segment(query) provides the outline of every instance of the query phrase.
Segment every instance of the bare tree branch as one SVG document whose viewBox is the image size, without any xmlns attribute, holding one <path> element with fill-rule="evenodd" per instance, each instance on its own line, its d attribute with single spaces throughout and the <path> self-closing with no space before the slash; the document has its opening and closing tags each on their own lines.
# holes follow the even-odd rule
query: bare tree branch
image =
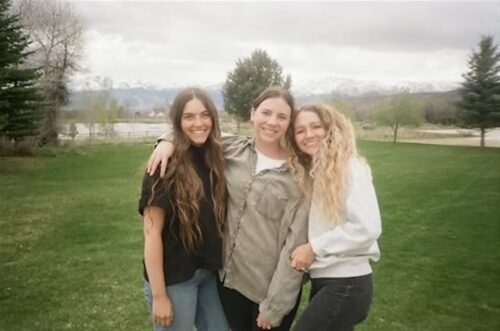
<svg viewBox="0 0 500 331">
<path fill-rule="evenodd" d="M 40 80 L 40 85 L 49 106 L 47 112 L 46 121 L 44 130 L 47 142 L 53 142 L 57 140 L 57 117 L 60 107 L 67 101 L 67 81 L 70 76 L 82 69 L 79 64 L 83 57 L 84 41 L 84 25 L 82 19 L 76 12 L 72 3 L 55 0 L 46 0 L 42 1 L 32 0 L 18 0 L 15 5 L 19 13 L 24 27 L 32 40 L 31 48 L 33 52 L 29 60 L 32 65 L 42 69 L 42 76 Z"/>
</svg>

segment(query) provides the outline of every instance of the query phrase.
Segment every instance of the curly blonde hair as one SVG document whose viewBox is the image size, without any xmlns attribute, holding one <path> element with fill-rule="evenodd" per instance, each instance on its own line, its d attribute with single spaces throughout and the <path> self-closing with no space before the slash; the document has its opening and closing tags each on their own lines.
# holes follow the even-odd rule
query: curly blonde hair
<svg viewBox="0 0 500 331">
<path fill-rule="evenodd" d="M 344 215 L 349 160 L 353 157 L 358 157 L 353 127 L 349 119 L 329 105 L 319 104 L 311 104 L 302 106 L 295 110 L 292 117 L 292 123 L 294 127 L 297 116 L 302 112 L 313 112 L 318 116 L 326 131 L 326 136 L 317 154 L 312 157 L 299 149 L 293 137 L 293 130 L 291 130 L 288 139 L 289 146 L 293 152 L 289 162 L 292 173 L 299 184 L 309 198 L 314 198 L 333 225 L 337 225 L 343 222 L 343 213 Z"/>
</svg>

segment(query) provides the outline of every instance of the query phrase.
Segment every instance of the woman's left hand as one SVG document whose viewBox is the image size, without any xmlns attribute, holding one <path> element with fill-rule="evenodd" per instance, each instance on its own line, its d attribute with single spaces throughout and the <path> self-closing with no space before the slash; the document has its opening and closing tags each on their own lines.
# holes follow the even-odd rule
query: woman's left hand
<svg viewBox="0 0 500 331">
<path fill-rule="evenodd" d="M 306 271 L 313 262 L 315 258 L 314 252 L 310 244 L 309 243 L 298 246 L 294 251 L 291 256 L 291 267 L 298 271 Z"/>
</svg>

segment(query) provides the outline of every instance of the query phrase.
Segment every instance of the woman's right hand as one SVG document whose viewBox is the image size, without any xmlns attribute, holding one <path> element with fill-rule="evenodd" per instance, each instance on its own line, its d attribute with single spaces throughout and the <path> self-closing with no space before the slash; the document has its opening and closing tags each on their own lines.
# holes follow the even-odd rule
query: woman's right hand
<svg viewBox="0 0 500 331">
<path fill-rule="evenodd" d="M 165 177 L 168 160 L 172 155 L 174 150 L 174 146 L 172 142 L 161 140 L 158 144 L 152 153 L 148 161 L 146 172 L 151 176 L 154 174 L 159 164 L 160 166 L 160 177 Z"/>
<path fill-rule="evenodd" d="M 314 252 L 311 245 L 309 243 L 303 244 L 295 248 L 291 256 L 291 267 L 298 271 L 306 272 L 311 264 L 314 262 L 315 256 Z"/>
<path fill-rule="evenodd" d="M 152 312 L 153 322 L 158 325 L 166 327 L 170 326 L 173 320 L 174 314 L 173 306 L 169 298 L 165 296 L 158 297 L 160 298 L 153 299 L 152 308 Z"/>
</svg>

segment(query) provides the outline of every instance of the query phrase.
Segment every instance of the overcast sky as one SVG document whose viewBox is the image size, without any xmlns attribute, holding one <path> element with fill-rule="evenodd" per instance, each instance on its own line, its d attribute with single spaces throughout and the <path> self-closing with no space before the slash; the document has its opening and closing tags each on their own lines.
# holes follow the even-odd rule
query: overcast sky
<svg viewBox="0 0 500 331">
<path fill-rule="evenodd" d="M 160 86 L 221 83 L 225 80 L 227 72 L 233 69 L 238 58 L 248 57 L 256 48 L 264 49 L 281 64 L 286 74 L 290 73 L 295 84 L 301 84 L 315 78 L 330 75 L 385 81 L 414 80 L 440 80 L 459 81 L 465 69 L 471 49 L 476 47 L 481 35 L 493 34 L 498 45 L 500 40 L 500 1 L 433 2 L 415 1 L 383 2 L 374 1 L 362 2 L 263 1 L 189 2 L 153 1 L 93 1 L 71 0 L 87 25 L 85 65 L 88 75 L 110 76 L 116 84 L 140 81 Z"/>
</svg>

